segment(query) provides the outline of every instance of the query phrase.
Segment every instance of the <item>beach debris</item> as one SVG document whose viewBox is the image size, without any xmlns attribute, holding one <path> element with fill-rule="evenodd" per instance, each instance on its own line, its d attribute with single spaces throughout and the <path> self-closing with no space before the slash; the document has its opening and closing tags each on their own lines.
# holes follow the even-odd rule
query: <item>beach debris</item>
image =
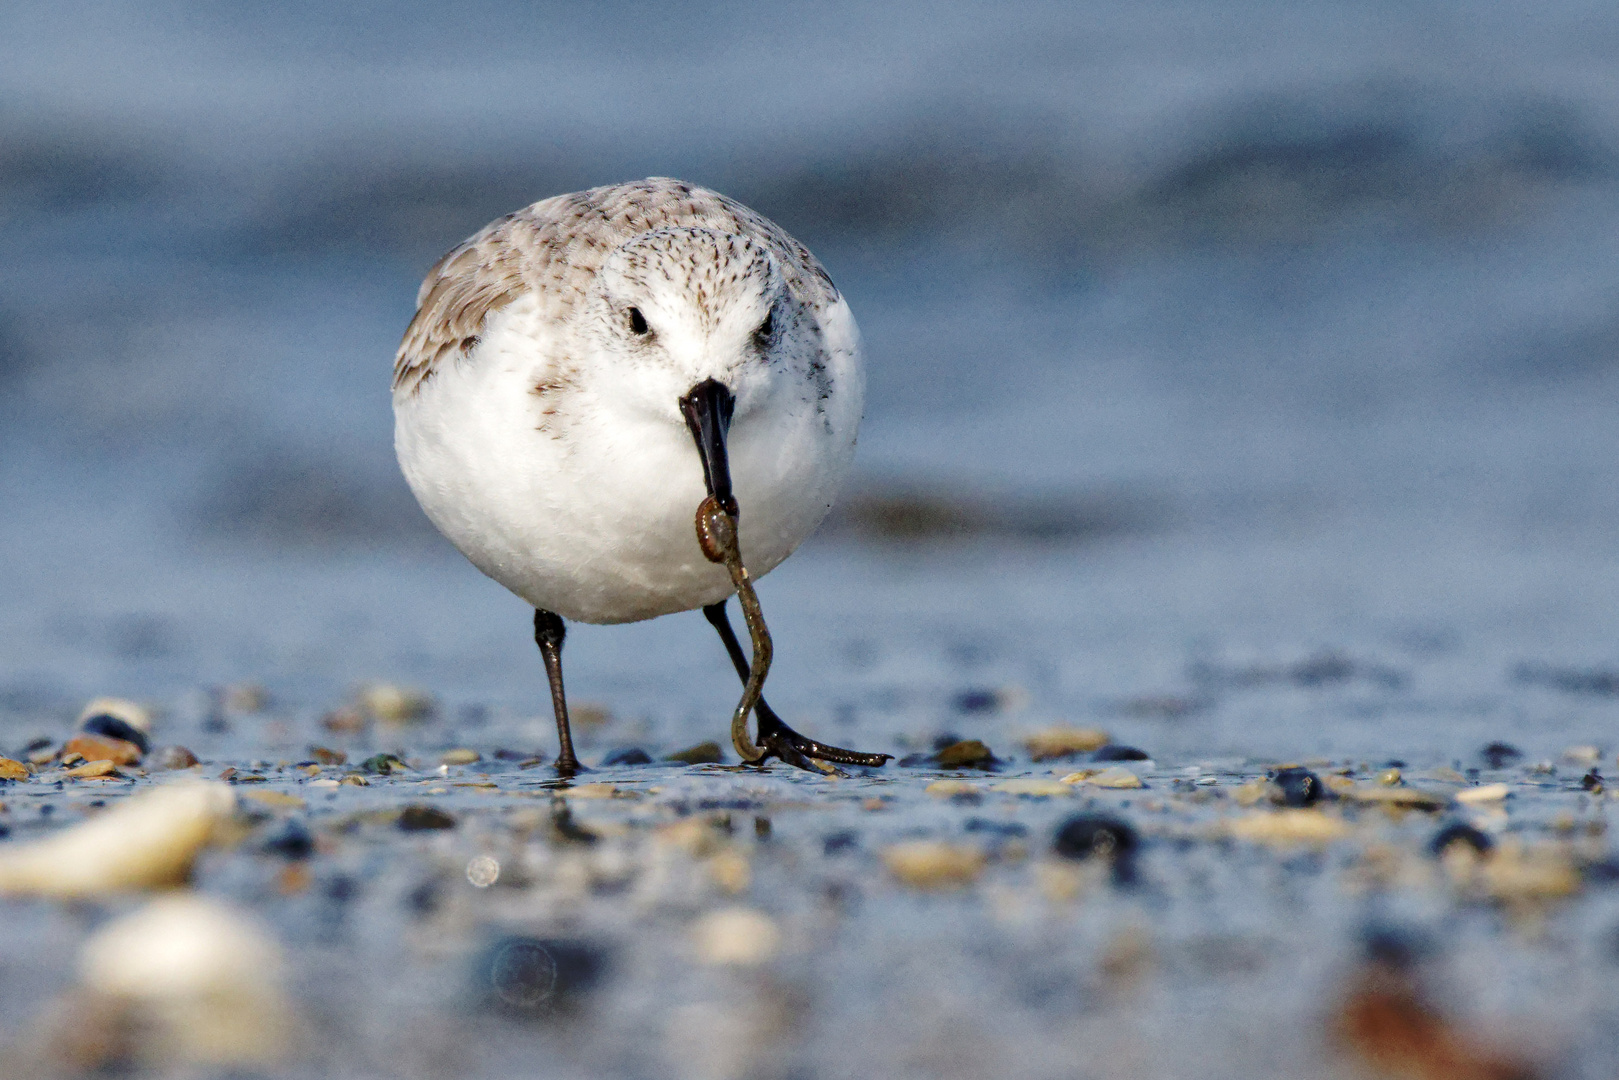
<svg viewBox="0 0 1619 1080">
<path fill-rule="evenodd" d="M 320 765 L 338 767 L 348 764 L 348 755 L 344 752 L 332 749 L 320 745 L 310 744 L 307 750 L 309 758 Z"/>
<path fill-rule="evenodd" d="M 890 874 L 905 885 L 925 890 L 946 890 L 962 888 L 977 879 L 984 869 L 987 857 L 978 847 L 933 840 L 917 840 L 892 845 L 882 849 L 881 858 Z"/>
<path fill-rule="evenodd" d="M 1104 769 L 1083 769 L 1069 773 L 1061 778 L 1060 782 L 1067 784 L 1087 784 L 1099 787 L 1115 789 L 1132 789 L 1145 787 L 1144 783 L 1136 773 L 1123 767 L 1112 767 Z"/>
<path fill-rule="evenodd" d="M 1133 855 L 1140 843 L 1135 829 L 1123 819 L 1111 815 L 1091 813 L 1082 813 L 1068 817 L 1058 827 L 1054 836 L 1052 850 L 1060 857 L 1072 860 L 1128 858 Z"/>
<path fill-rule="evenodd" d="M 1016 778 L 999 782 L 990 786 L 988 790 L 1008 794 L 1040 797 L 1055 796 L 1071 796 L 1074 790 L 1073 785 L 1054 780 L 1035 778 Z"/>
<path fill-rule="evenodd" d="M 1504 769 L 1522 759 L 1524 755 L 1522 751 L 1510 744 L 1498 741 L 1493 741 L 1484 747 L 1480 755 L 1485 764 L 1492 770 Z"/>
<path fill-rule="evenodd" d="M 32 775 L 29 767 L 21 762 L 0 756 L 0 781 L 17 781 L 29 779 Z"/>
<path fill-rule="evenodd" d="M 692 938 L 699 958 L 707 964 L 731 966 L 756 966 L 773 958 L 782 946 L 782 933 L 776 922 L 767 914 L 752 908 L 736 906 L 723 908 L 703 916 L 692 927 Z"/>
<path fill-rule="evenodd" d="M 1146 761 L 1151 760 L 1151 755 L 1141 749 L 1127 745 L 1111 744 L 1100 748 L 1092 754 L 1091 761 L 1098 762 Z"/>
<path fill-rule="evenodd" d="M 207 781 L 188 779 L 148 789 L 63 832 L 0 853 L 0 894 L 29 894 L 69 898 L 97 897 L 120 892 L 176 885 L 187 880 L 196 857 L 233 813 L 236 799 L 228 786 Z"/>
<path fill-rule="evenodd" d="M 474 995 L 485 1008 L 516 1018 L 537 1018 L 576 1007 L 609 974 L 609 954 L 603 946 L 587 940 L 542 938 L 515 935 L 498 938 L 478 954 L 473 970 Z"/>
<path fill-rule="evenodd" d="M 98 759 L 76 767 L 65 770 L 61 775 L 66 778 L 77 779 L 92 779 L 118 775 L 117 765 L 113 761 L 104 759 Z"/>
<path fill-rule="evenodd" d="M 1349 981 L 1329 1023 L 1332 1040 L 1359 1058 L 1360 1062 L 1380 1075 L 1408 1080 L 1532 1080 L 1540 1073 L 1529 1065 L 1450 1021 L 1432 1004 L 1415 971 L 1415 951 L 1399 936 L 1384 932 L 1373 934 L 1367 945 L 1368 956 Z"/>
<path fill-rule="evenodd" d="M 1429 842 L 1428 849 L 1435 857 L 1444 858 L 1453 845 L 1464 846 L 1476 855 L 1480 856 L 1489 854 L 1495 846 L 1490 836 L 1467 822 L 1452 822 L 1439 830 Z"/>
<path fill-rule="evenodd" d="M 425 691 L 381 682 L 363 685 L 356 693 L 357 704 L 365 715 L 379 723 L 395 725 L 414 723 L 427 719 L 436 711 L 436 700 Z"/>
<path fill-rule="evenodd" d="M 190 893 L 159 898 L 106 925 L 84 944 L 79 961 L 80 980 L 86 992 L 101 1003 L 104 1016 L 128 1023 L 131 1057 L 150 1066 L 196 1066 L 220 1068 L 267 1066 L 282 1060 L 294 1042 L 295 1014 L 281 986 L 283 956 L 277 943 L 253 921 L 219 901 Z"/>
<path fill-rule="evenodd" d="M 718 743 L 714 741 L 706 741 L 667 756 L 664 760 L 691 765 L 701 764 L 720 763 L 725 759 Z"/>
<path fill-rule="evenodd" d="M 1098 729 L 1066 727 L 1053 727 L 1032 733 L 1024 739 L 1023 744 L 1034 762 L 1059 759 L 1096 751 L 1109 744 L 1112 738 L 1108 732 Z"/>
<path fill-rule="evenodd" d="M 76 723 L 79 731 L 120 739 L 136 744 L 144 755 L 149 749 L 149 738 L 152 728 L 152 713 L 148 708 L 130 700 L 113 697 L 99 697 L 89 702 L 81 712 Z"/>
<path fill-rule="evenodd" d="M 412 804 L 404 807 L 399 814 L 395 824 L 400 830 L 409 832 L 453 829 L 457 825 L 455 818 L 448 813 L 435 807 L 419 804 Z"/>
<path fill-rule="evenodd" d="M 651 764 L 653 759 L 649 753 L 639 746 L 619 747 L 606 754 L 600 763 L 601 767 L 632 766 Z"/>
<path fill-rule="evenodd" d="M 1270 778 L 1277 791 L 1278 799 L 1283 805 L 1296 808 L 1312 806 L 1324 796 L 1325 789 L 1319 776 L 1308 769 L 1300 766 L 1287 766 L 1278 769 Z"/>
<path fill-rule="evenodd" d="M 958 740 L 941 747 L 925 760 L 941 768 L 952 769 L 970 768 L 991 769 L 998 763 L 990 748 L 980 740 Z"/>
<path fill-rule="evenodd" d="M 1228 820 L 1225 826 L 1229 834 L 1238 839 L 1273 845 L 1326 845 L 1349 834 L 1350 828 L 1342 819 L 1315 808 L 1284 808 L 1275 810 L 1259 811 Z"/>
<path fill-rule="evenodd" d="M 461 766 L 473 764 L 481 761 L 481 755 L 478 751 L 468 748 L 456 748 L 445 752 L 440 757 L 440 764 L 448 766 Z"/>
<path fill-rule="evenodd" d="M 194 753 L 184 746 L 176 745 L 161 748 L 147 764 L 153 771 L 176 771 L 190 768 L 198 765 L 198 760 Z"/>
<path fill-rule="evenodd" d="M 63 746 L 60 757 L 64 764 L 79 761 L 91 762 L 108 761 L 115 765 L 129 765 L 139 763 L 144 755 L 141 746 L 131 741 L 99 734 L 81 733 L 70 738 Z"/>
<path fill-rule="evenodd" d="M 296 818 L 287 820 L 283 826 L 263 843 L 263 851 L 294 861 L 308 859 L 315 853 L 316 847 L 314 838 L 304 823 Z"/>
<path fill-rule="evenodd" d="M 409 768 L 399 756 L 391 753 L 379 753 L 361 762 L 359 767 L 366 773 L 385 776 L 400 773 L 408 772 Z"/>
<path fill-rule="evenodd" d="M 1510 787 L 1505 782 L 1466 788 L 1457 792 L 1453 796 L 1456 802 L 1466 805 L 1477 805 L 1498 802 L 1506 799 L 1511 793 Z"/>
</svg>

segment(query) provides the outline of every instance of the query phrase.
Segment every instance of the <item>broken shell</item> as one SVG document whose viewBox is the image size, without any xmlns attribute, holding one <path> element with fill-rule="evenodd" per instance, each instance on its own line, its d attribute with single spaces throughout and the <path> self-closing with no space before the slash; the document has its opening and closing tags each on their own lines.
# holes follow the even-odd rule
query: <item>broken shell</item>
<svg viewBox="0 0 1619 1080">
<path fill-rule="evenodd" d="M 1024 746 L 1036 762 L 1093 752 L 1111 743 L 1110 733 L 1097 729 L 1057 727 L 1043 730 L 1032 734 L 1024 740 Z"/>
<path fill-rule="evenodd" d="M 161 898 L 106 926 L 86 943 L 80 955 L 81 979 L 90 990 L 124 1002 L 141 1024 L 141 1056 L 152 1060 L 218 1066 L 265 1064 L 279 1059 L 290 1040 L 293 1016 L 279 986 L 283 959 L 278 945 L 248 919 L 219 902 L 191 894 Z"/>
<path fill-rule="evenodd" d="M 1510 787 L 1504 783 L 1497 783 L 1460 790 L 1453 796 L 1457 802 L 1468 805 L 1474 805 L 1500 801 L 1506 799 L 1510 793 Z"/>
<path fill-rule="evenodd" d="M 706 963 L 721 965 L 751 966 L 762 963 L 776 954 L 781 944 L 781 933 L 774 920 L 762 912 L 745 907 L 733 907 L 714 912 L 700 919 L 693 928 L 693 935 L 699 957 Z"/>
<path fill-rule="evenodd" d="M 986 860 L 984 853 L 976 847 L 954 845 L 940 841 L 921 840 L 892 845 L 882 851 L 881 856 L 888 871 L 904 884 L 923 889 L 957 889 L 969 884 L 981 874 Z"/>
<path fill-rule="evenodd" d="M 0 855 L 0 894 L 35 894 L 60 897 L 91 897 L 124 891 L 179 884 L 187 878 L 196 855 L 208 843 L 216 827 L 233 812 L 235 800 L 228 786 L 199 780 L 186 780 L 145 791 L 73 828 Z"/>
<path fill-rule="evenodd" d="M 481 755 L 477 751 L 466 748 L 460 748 L 447 751 L 440 758 L 440 763 L 447 766 L 460 766 L 472 764 L 481 760 Z"/>
<path fill-rule="evenodd" d="M 87 761 L 109 761 L 116 765 L 136 764 L 144 756 L 141 747 L 135 743 L 123 739 L 88 733 L 82 733 L 71 738 L 63 747 L 61 757 L 66 761 L 77 755 Z"/>
<path fill-rule="evenodd" d="M 1080 770 L 1062 777 L 1060 782 L 1067 784 L 1085 783 L 1105 788 L 1126 789 L 1140 788 L 1145 786 L 1139 777 L 1133 771 L 1120 767 L 1111 767 L 1103 770 Z"/>
</svg>

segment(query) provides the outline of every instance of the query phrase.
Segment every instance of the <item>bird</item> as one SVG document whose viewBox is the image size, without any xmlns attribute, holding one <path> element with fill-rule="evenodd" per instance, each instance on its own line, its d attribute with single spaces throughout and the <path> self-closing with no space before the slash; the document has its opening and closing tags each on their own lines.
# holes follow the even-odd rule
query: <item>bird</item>
<svg viewBox="0 0 1619 1080">
<path fill-rule="evenodd" d="M 750 582 L 778 566 L 821 523 L 851 466 L 865 397 L 861 336 L 847 301 L 809 250 L 766 217 L 721 194 L 677 179 L 655 177 L 550 197 L 496 220 L 449 251 L 428 271 L 394 361 L 392 388 L 396 454 L 403 475 L 428 519 L 482 572 L 534 607 L 534 634 L 548 678 L 558 733 L 557 773 L 570 777 L 581 769 L 572 741 L 561 663 L 567 621 L 617 625 L 702 608 L 748 690 L 733 720 L 733 741 L 748 762 L 775 757 L 791 765 L 834 772 L 839 764 L 880 767 L 891 757 L 823 744 L 790 728 L 759 695 L 771 648 Z M 726 600 L 740 593 L 755 649 L 750 663 L 729 623 Z M 742 728 L 751 704 L 759 736 L 754 747 Z"/>
</svg>

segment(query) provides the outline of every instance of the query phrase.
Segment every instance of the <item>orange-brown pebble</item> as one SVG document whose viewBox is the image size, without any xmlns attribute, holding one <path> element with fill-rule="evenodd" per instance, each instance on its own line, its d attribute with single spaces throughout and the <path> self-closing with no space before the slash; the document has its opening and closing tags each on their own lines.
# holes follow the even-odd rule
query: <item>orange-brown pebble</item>
<svg viewBox="0 0 1619 1080">
<path fill-rule="evenodd" d="M 11 759 L 0 757 L 0 780 L 25 780 L 31 775 L 27 766 L 17 761 Z"/>
<path fill-rule="evenodd" d="M 123 740 L 95 734 L 82 733 L 75 736 L 64 745 L 61 756 L 66 759 L 75 754 L 89 762 L 110 761 L 117 765 L 134 764 L 139 762 L 142 756 L 141 750 L 133 743 Z"/>
<path fill-rule="evenodd" d="M 102 759 L 90 761 L 83 765 L 67 770 L 63 775 L 68 778 L 81 779 L 88 779 L 109 776 L 117 774 L 117 766 L 112 760 Z"/>
</svg>

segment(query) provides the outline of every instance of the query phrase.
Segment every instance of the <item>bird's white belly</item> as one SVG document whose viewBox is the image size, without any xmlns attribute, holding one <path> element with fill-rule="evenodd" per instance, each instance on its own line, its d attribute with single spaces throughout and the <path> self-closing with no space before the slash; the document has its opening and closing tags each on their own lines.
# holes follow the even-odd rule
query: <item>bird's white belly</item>
<svg viewBox="0 0 1619 1080">
<path fill-rule="evenodd" d="M 518 364 L 464 362 L 446 365 L 413 396 L 396 403 L 396 447 L 403 472 L 428 517 L 478 568 L 532 605 L 589 624 L 636 621 L 717 602 L 733 592 L 727 571 L 703 558 L 693 526 L 697 507 L 706 494 L 700 459 L 688 431 L 671 423 L 605 423 L 594 413 L 537 430 L 530 372 Z M 798 402 L 784 401 L 736 417 L 729 440 L 733 482 L 740 509 L 740 539 L 744 562 L 755 578 L 767 573 L 789 555 L 825 516 L 852 458 L 859 403 L 850 422 Z"/>
</svg>

